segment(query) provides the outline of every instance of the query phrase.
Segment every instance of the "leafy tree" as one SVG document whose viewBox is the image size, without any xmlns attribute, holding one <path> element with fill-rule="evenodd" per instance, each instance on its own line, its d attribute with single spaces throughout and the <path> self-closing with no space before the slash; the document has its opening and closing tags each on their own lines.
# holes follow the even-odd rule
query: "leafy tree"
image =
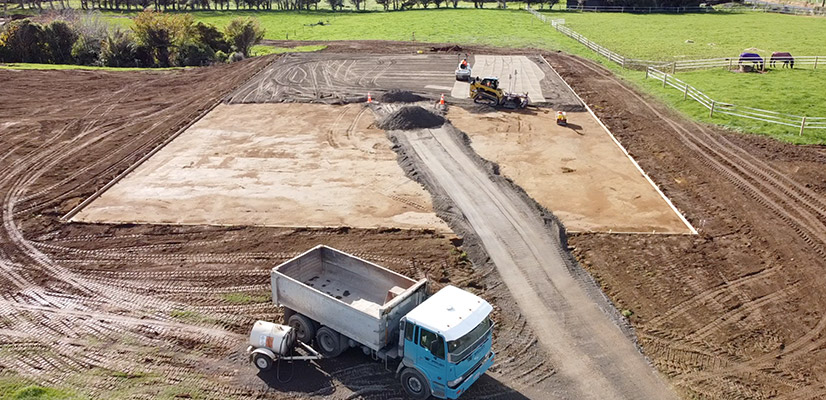
<svg viewBox="0 0 826 400">
<path fill-rule="evenodd" d="M 86 36 L 80 36 L 73 45 L 71 53 L 73 60 L 80 65 L 94 65 L 98 64 L 101 47 L 101 42 L 90 41 Z"/>
<path fill-rule="evenodd" d="M 338 7 L 339 11 L 343 9 L 343 0 L 326 0 L 328 4 L 334 12 Z"/>
<path fill-rule="evenodd" d="M 193 25 L 193 17 L 188 14 L 166 14 L 147 10 L 138 14 L 134 21 L 134 30 L 138 45 L 146 46 L 150 51 L 157 66 L 164 67 L 171 66 L 171 58 L 175 58 L 173 54 L 182 45 L 192 40 L 196 34 Z"/>
<path fill-rule="evenodd" d="M 197 41 L 206 45 L 213 49 L 215 51 L 221 51 L 225 53 L 230 53 L 230 45 L 222 32 L 217 29 L 214 25 L 198 22 L 195 26 Z"/>
<path fill-rule="evenodd" d="M 362 4 L 365 0 L 349 0 L 352 5 L 354 6 L 356 10 L 360 10 L 360 8 Z"/>
<path fill-rule="evenodd" d="M 82 15 L 79 19 L 72 21 L 72 27 L 78 36 L 72 47 L 71 54 L 75 62 L 82 65 L 96 65 L 99 60 L 99 56 L 101 48 L 101 44 L 109 35 L 109 26 L 105 21 L 101 19 L 99 13 L 89 13 Z"/>
<path fill-rule="evenodd" d="M 262 40 L 265 32 L 256 19 L 239 17 L 232 20 L 225 29 L 225 36 L 234 50 L 248 57 L 251 48 Z"/>
<path fill-rule="evenodd" d="M 388 11 L 391 3 L 391 0 L 375 0 L 376 4 L 383 6 L 384 11 Z"/>
<path fill-rule="evenodd" d="M 132 37 L 129 33 L 115 28 L 102 43 L 100 54 L 100 63 L 105 66 L 112 67 L 132 67 L 137 66 L 136 59 L 136 55 L 137 45 Z"/>
<path fill-rule="evenodd" d="M 67 64 L 72 62 L 71 53 L 73 45 L 79 36 L 77 32 L 68 25 L 65 21 L 59 20 L 54 20 L 44 28 L 43 35 L 44 52 L 46 61 L 57 64 Z"/>
<path fill-rule="evenodd" d="M 22 62 L 35 63 L 42 62 L 44 58 L 44 52 L 42 51 L 43 29 L 41 25 L 33 22 L 27 19 L 11 21 L 0 36 L 0 43 L 4 49 L 4 57 L 6 62 Z"/>
</svg>

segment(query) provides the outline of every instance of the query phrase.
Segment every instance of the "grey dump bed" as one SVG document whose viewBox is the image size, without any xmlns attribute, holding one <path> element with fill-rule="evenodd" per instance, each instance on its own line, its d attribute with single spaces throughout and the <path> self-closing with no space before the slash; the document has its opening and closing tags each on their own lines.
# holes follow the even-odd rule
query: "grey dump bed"
<svg viewBox="0 0 826 400">
<path fill-rule="evenodd" d="M 318 246 L 274 268 L 271 275 L 273 300 L 275 304 L 289 308 L 335 330 L 353 340 L 376 351 L 393 344 L 398 338 L 399 319 L 425 300 L 426 280 L 416 281 L 354 256 L 326 246 Z"/>
</svg>

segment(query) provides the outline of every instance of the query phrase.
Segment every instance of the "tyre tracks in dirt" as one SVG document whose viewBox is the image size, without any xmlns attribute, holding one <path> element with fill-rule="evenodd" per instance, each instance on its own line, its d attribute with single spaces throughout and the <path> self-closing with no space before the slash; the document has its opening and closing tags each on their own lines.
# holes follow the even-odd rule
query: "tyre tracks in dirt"
<svg viewBox="0 0 826 400">
<path fill-rule="evenodd" d="M 563 398 L 624 399 L 667 399 L 676 397 L 639 352 L 630 337 L 621 328 L 617 313 L 592 281 L 587 278 L 566 252 L 563 228 L 548 212 L 544 219 L 539 206 L 496 174 L 485 168 L 486 164 L 470 148 L 463 135 L 448 123 L 439 128 L 407 131 L 391 131 L 390 136 L 409 176 L 414 177 L 432 193 L 450 198 L 449 204 L 434 204 L 437 208 L 446 209 L 456 208 L 462 221 L 448 221 L 454 231 L 478 241 L 478 247 L 485 255 L 475 254 L 476 259 L 484 260 L 488 257 L 512 295 L 557 374 L 550 384 Z M 391 106 L 375 106 L 375 110 L 381 116 L 395 111 Z"/>
<path fill-rule="evenodd" d="M 640 144 L 646 140 L 627 134 L 632 129 L 648 134 L 658 124 L 667 140 L 657 139 L 677 152 L 686 151 L 694 165 L 706 170 L 695 179 L 700 182 L 726 182 L 730 189 L 744 197 L 748 203 L 767 212 L 765 221 L 753 222 L 752 215 L 738 221 L 738 215 L 716 216 L 713 210 L 697 208 L 707 200 L 679 205 L 696 226 L 709 218 L 737 225 L 732 238 L 750 245 L 752 241 L 768 247 L 746 250 L 747 254 L 761 254 L 763 266 L 731 265 L 734 259 L 752 257 L 730 250 L 731 258 L 720 263 L 731 267 L 714 272 L 718 280 L 680 279 L 690 285 L 691 298 L 667 307 L 638 327 L 643 346 L 662 370 L 674 378 L 674 384 L 704 398 L 794 398 L 799 395 L 825 394 L 822 381 L 795 372 L 813 361 L 803 362 L 825 341 L 820 339 L 826 326 L 826 317 L 820 316 L 811 324 L 791 323 L 776 315 L 779 309 L 807 315 L 806 306 L 789 306 L 809 297 L 824 284 L 820 277 L 826 264 L 826 199 L 810 187 L 816 187 L 769 163 L 765 155 L 714 129 L 677 117 L 627 87 L 611 74 L 587 61 L 564 55 L 549 55 L 549 60 L 571 84 L 600 106 L 602 117 L 618 129 L 623 143 L 647 157 L 653 146 Z M 674 197 L 685 199 L 700 191 L 699 186 L 679 186 L 681 172 L 664 173 L 663 165 L 649 160 L 649 167 Z M 748 349 L 758 343 L 719 343 L 720 338 L 734 338 L 737 330 L 748 333 L 758 329 L 757 339 L 770 341 L 762 354 Z M 797 237 L 778 246 L 778 239 L 759 236 L 770 231 L 769 223 L 777 223 L 777 230 Z M 685 261 L 665 253 L 664 270 L 685 265 Z M 793 270 L 776 253 L 800 249 L 792 258 Z M 708 238 L 725 238 L 729 233 L 719 235 L 713 226 L 701 234 Z M 625 98 L 622 104 L 627 114 L 615 114 L 619 106 L 603 100 Z M 773 331 L 796 332 L 775 338 Z M 644 119 L 654 122 L 641 123 L 646 127 L 629 128 Z M 744 224 L 762 224 L 759 231 Z M 654 157 L 662 159 L 663 150 L 657 149 Z M 760 144 L 769 149 L 783 145 Z M 712 170 L 716 178 L 702 176 Z M 668 287 L 657 281 L 652 287 Z M 692 265 L 684 272 L 698 271 Z M 704 247 L 713 246 L 705 239 Z M 697 315 L 697 310 L 704 310 L 705 314 Z M 757 234 L 749 239 L 749 231 Z"/>
</svg>

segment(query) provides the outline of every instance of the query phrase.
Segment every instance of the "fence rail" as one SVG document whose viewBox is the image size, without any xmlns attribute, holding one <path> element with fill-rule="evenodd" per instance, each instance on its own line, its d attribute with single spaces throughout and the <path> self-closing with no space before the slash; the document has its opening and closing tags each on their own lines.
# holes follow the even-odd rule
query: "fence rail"
<svg viewBox="0 0 826 400">
<path fill-rule="evenodd" d="M 740 62 L 739 57 L 678 61 L 671 62 L 630 59 L 603 46 L 574 31 L 566 26 L 564 19 L 549 19 L 544 15 L 526 5 L 525 9 L 540 20 L 551 25 L 554 29 L 575 40 L 612 62 L 616 63 L 624 68 L 646 70 L 646 76 L 663 82 L 663 87 L 668 86 L 682 91 L 684 99 L 692 98 L 710 111 L 709 116 L 712 117 L 716 113 L 724 114 L 792 127 L 800 127 L 800 136 L 805 129 L 826 129 L 826 117 L 814 117 L 802 116 L 720 102 L 713 99 L 699 90 L 673 76 L 679 70 L 705 69 L 723 67 L 732 68 Z M 795 66 L 802 65 L 812 65 L 815 70 L 820 62 L 821 66 L 826 60 L 826 56 L 799 56 L 794 58 Z M 744 58 L 747 63 L 758 59 Z M 763 69 L 770 60 L 765 59 Z M 666 73 L 670 68 L 671 74 Z"/>
<path fill-rule="evenodd" d="M 677 61 L 666 64 L 661 64 L 667 71 L 669 68 L 672 74 L 681 71 L 720 68 L 724 68 L 733 69 L 739 65 L 740 57 L 728 57 L 726 58 L 718 58 L 694 60 Z M 793 62 L 794 68 L 809 66 L 816 70 L 819 65 L 821 68 L 826 67 L 826 56 L 795 56 Z M 770 67 L 770 58 L 763 59 L 743 58 L 743 62 L 763 62 L 763 67 L 766 68 Z M 778 60 L 777 63 L 782 67 L 783 60 Z"/>
<path fill-rule="evenodd" d="M 799 134 L 802 135 L 804 129 L 826 129 L 826 117 L 809 117 L 743 106 L 717 101 L 685 82 L 654 67 L 649 67 L 646 71 L 646 78 L 651 78 L 662 82 L 664 87 L 669 86 L 682 92 L 684 100 L 690 98 L 696 101 L 709 110 L 709 117 L 713 117 L 715 113 L 729 115 L 792 127 L 799 128 Z"/>
</svg>

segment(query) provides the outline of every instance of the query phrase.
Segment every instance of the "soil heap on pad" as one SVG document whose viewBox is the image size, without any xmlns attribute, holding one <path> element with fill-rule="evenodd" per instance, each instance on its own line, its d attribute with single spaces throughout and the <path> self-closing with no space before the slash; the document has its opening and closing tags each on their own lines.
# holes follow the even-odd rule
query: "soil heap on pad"
<svg viewBox="0 0 826 400">
<path fill-rule="evenodd" d="M 404 106 L 386 117 L 378 124 L 379 128 L 387 130 L 405 130 L 424 129 L 438 127 L 445 123 L 445 118 L 419 106 Z"/>
<path fill-rule="evenodd" d="M 389 103 L 413 103 L 428 100 L 421 96 L 415 94 L 409 91 L 399 90 L 395 89 L 383 94 L 380 98 L 380 102 Z"/>
</svg>

